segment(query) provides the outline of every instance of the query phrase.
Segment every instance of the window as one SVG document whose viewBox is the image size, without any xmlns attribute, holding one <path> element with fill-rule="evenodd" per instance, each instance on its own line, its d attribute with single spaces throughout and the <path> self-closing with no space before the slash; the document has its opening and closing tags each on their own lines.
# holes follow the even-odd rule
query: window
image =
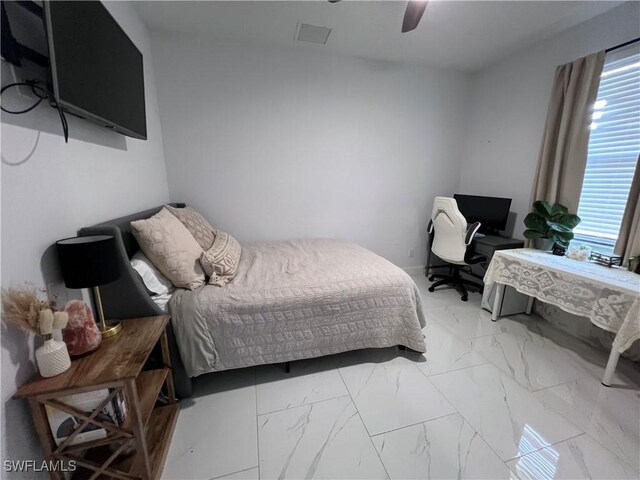
<svg viewBox="0 0 640 480">
<path fill-rule="evenodd" d="M 575 229 L 575 237 L 579 242 L 589 244 L 597 251 L 604 253 L 611 253 L 616 242 L 629 193 L 640 150 L 640 45 L 636 42 L 630 46 L 607 54 L 596 102 L 594 106 L 588 150 L 588 155 L 584 181 L 578 211 L 583 222 Z"/>
</svg>

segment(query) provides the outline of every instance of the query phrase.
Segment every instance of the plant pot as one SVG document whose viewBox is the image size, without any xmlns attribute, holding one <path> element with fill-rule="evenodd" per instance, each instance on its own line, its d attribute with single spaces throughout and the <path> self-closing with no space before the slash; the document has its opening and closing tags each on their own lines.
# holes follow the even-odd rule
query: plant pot
<svg viewBox="0 0 640 480">
<path fill-rule="evenodd" d="M 534 248 L 539 250 L 546 251 L 550 251 L 552 248 L 554 244 L 554 240 L 547 238 L 537 238 L 533 240 L 534 245 Z"/>
</svg>

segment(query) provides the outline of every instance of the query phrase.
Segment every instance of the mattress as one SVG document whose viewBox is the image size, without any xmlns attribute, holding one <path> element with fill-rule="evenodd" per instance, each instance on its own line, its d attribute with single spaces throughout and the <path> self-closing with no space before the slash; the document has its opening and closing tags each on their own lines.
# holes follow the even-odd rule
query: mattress
<svg viewBox="0 0 640 480">
<path fill-rule="evenodd" d="M 270 243 L 243 245 L 238 271 L 234 279 L 224 287 L 206 285 L 192 291 L 177 289 L 169 303 L 173 326 L 181 356 L 189 376 L 195 376 L 209 372 L 316 357 L 353 350 L 403 345 L 420 352 L 426 351 L 422 329 L 425 323 L 419 292 L 413 280 L 401 269 L 365 248 L 344 241 L 329 239 L 313 239 Z"/>
</svg>

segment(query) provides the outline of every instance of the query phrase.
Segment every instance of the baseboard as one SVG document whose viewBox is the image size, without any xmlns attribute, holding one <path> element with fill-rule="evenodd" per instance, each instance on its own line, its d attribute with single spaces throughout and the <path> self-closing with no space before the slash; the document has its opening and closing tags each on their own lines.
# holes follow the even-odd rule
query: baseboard
<svg viewBox="0 0 640 480">
<path fill-rule="evenodd" d="M 403 267 L 403 270 L 410 275 L 419 275 L 424 273 L 425 266 L 423 265 L 421 266 L 420 266 Z"/>
</svg>

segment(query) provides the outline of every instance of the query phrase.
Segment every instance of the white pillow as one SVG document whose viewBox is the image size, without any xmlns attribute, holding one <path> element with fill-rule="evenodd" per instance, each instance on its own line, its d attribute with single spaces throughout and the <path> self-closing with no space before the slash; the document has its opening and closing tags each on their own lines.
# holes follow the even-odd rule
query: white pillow
<svg viewBox="0 0 640 480">
<path fill-rule="evenodd" d="M 161 311 L 165 313 L 169 313 L 168 308 L 168 303 L 172 296 L 171 292 L 166 294 L 154 295 L 151 296 L 152 301 L 159 307 Z"/>
<path fill-rule="evenodd" d="M 162 295 L 172 294 L 175 289 L 171 281 L 160 272 L 146 256 L 142 251 L 138 251 L 130 260 L 131 265 L 141 277 L 146 288 L 151 294 Z"/>
</svg>

